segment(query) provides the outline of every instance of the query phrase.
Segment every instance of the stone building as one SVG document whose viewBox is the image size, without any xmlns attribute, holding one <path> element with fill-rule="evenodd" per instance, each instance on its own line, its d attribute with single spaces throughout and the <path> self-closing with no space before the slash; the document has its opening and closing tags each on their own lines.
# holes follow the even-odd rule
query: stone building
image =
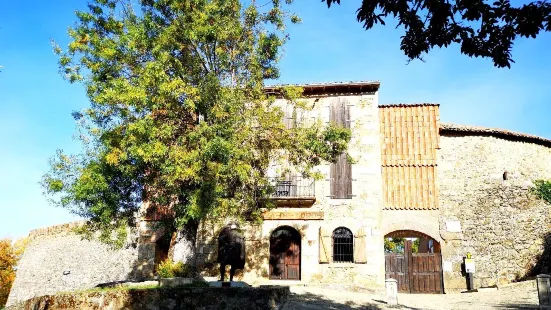
<svg viewBox="0 0 551 310">
<path fill-rule="evenodd" d="M 247 259 L 245 267 L 236 277 L 251 284 L 337 284 L 376 288 L 383 288 L 385 277 L 397 278 L 401 292 L 426 292 L 447 293 L 466 289 L 466 281 L 462 263 L 467 253 L 471 253 L 476 263 L 475 286 L 499 285 L 548 271 L 551 221 L 548 206 L 529 193 L 535 179 L 551 179 L 551 140 L 503 130 L 440 123 L 438 104 L 413 104 L 381 105 L 378 100 L 379 82 L 358 82 L 301 85 L 304 89 L 304 100 L 315 107 L 310 111 L 291 111 L 284 98 L 275 100 L 287 112 L 285 122 L 289 127 L 318 120 L 350 128 L 352 135 L 348 150 L 351 160 L 343 153 L 336 162 L 316 167 L 325 176 L 320 180 L 310 180 L 287 171 L 285 163 L 274 163 L 270 170 L 276 190 L 272 198 L 278 207 L 264 213 L 264 221 L 258 225 L 246 224 L 241 227 L 246 239 Z M 67 234 L 36 238 L 23 257 L 9 302 L 45 293 L 43 286 L 47 283 L 57 283 L 54 290 L 79 289 L 96 283 L 129 279 L 136 274 L 150 273 L 155 260 L 155 248 L 161 248 L 157 235 L 142 231 L 139 246 L 122 251 L 113 273 L 108 267 L 97 268 L 98 261 L 83 260 L 82 265 L 65 257 L 72 257 L 51 247 L 68 239 L 72 244 L 64 251 L 71 252 L 83 247 L 76 238 Z M 202 222 L 197 237 L 197 245 L 192 259 L 204 277 L 217 276 L 217 236 L 231 217 L 215 223 Z M 385 253 L 384 239 L 390 237 L 419 238 L 418 253 L 411 253 L 411 243 L 406 240 L 403 253 Z M 100 274 L 80 282 L 77 274 L 91 274 L 94 269 Z M 266 91 L 277 95 L 277 87 L 267 87 Z M 41 277 L 30 280 L 33 273 Z M 107 257 L 120 255 L 112 252 Z M 75 275 L 71 280 L 60 280 Z"/>
</svg>

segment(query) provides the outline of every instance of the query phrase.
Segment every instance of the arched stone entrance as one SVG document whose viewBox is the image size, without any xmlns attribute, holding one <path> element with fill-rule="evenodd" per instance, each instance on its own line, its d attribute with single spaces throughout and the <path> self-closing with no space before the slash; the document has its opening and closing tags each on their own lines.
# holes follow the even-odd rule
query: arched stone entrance
<svg viewBox="0 0 551 310">
<path fill-rule="evenodd" d="M 396 279 L 398 283 L 398 291 L 408 293 L 443 293 L 443 285 L 442 260 L 439 242 L 428 235 L 414 230 L 396 230 L 385 235 L 385 277 Z"/>
<path fill-rule="evenodd" d="M 416 231 L 412 230 L 397 230 L 392 232 L 384 236 L 386 240 L 390 238 L 409 239 L 415 239 L 418 243 L 417 248 L 415 245 L 415 241 L 413 242 L 412 249 L 414 253 L 440 253 L 441 251 L 440 243 L 435 239 L 428 235 L 421 232 Z M 385 253 L 387 250 L 385 247 Z M 385 241 L 385 246 L 387 243 Z"/>
<path fill-rule="evenodd" d="M 269 263 L 270 279 L 287 280 L 300 280 L 301 258 L 300 260 L 301 238 L 300 233 L 295 229 L 289 226 L 281 226 L 273 231 L 270 237 L 270 256 Z"/>
</svg>

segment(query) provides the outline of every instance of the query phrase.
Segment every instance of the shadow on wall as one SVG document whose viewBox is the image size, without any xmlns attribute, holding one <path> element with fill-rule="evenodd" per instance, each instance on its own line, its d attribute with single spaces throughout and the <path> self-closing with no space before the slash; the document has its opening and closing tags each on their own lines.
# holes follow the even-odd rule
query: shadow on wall
<svg viewBox="0 0 551 310">
<path fill-rule="evenodd" d="M 487 286 L 500 285 L 515 281 L 525 280 L 543 271 L 551 272 L 550 268 L 551 246 L 549 229 L 551 210 L 549 205 L 533 196 L 530 191 L 530 185 L 524 181 L 511 179 L 507 181 L 497 180 L 490 181 L 486 184 L 477 183 L 477 181 L 467 182 L 465 193 L 459 193 L 451 199 L 449 205 L 456 203 L 456 207 L 444 209 L 448 217 L 454 217 L 461 222 L 462 236 L 463 240 L 456 245 L 452 242 L 446 245 L 448 253 L 462 257 L 468 252 L 472 253 L 476 263 L 475 286 Z M 459 276 L 457 272 L 453 275 Z"/>
<path fill-rule="evenodd" d="M 524 276 L 517 276 L 516 281 L 522 281 L 534 278 L 539 274 L 551 274 L 551 232 L 549 232 L 544 235 L 543 240 L 543 251 L 540 255 L 536 256 L 532 262 L 530 262 L 526 269 L 528 270 Z"/>
<path fill-rule="evenodd" d="M 257 277 L 268 277 L 268 270 L 267 270 L 269 255 L 269 243 L 262 240 L 246 240 L 245 243 L 246 247 L 245 264 L 245 269 L 238 269 L 235 274 L 234 279 L 240 281 L 244 280 L 244 274 L 253 274 Z M 197 269 L 201 271 L 201 275 L 209 277 L 220 277 L 220 266 L 217 260 L 218 248 L 216 244 L 213 249 L 206 257 L 204 263 L 198 264 Z M 229 264 L 226 268 L 226 279 L 229 279 L 229 271 L 230 267 Z"/>
<path fill-rule="evenodd" d="M 268 279 L 269 275 L 270 243 L 270 237 L 262 235 L 262 227 L 248 224 L 244 224 L 241 228 L 245 238 L 246 255 L 245 256 L 245 269 L 240 269 L 235 273 L 234 280 L 241 281 L 254 282 L 261 279 Z M 219 265 L 217 261 L 218 241 L 218 236 L 223 226 L 222 224 L 212 223 L 204 223 L 198 232 L 198 251 L 196 265 L 202 276 L 209 277 L 219 277 Z M 302 237 L 303 242 L 308 225 L 291 225 Z M 226 270 L 226 274 L 229 278 L 229 265 Z M 272 232 L 279 228 L 284 226 L 276 226 Z"/>
</svg>

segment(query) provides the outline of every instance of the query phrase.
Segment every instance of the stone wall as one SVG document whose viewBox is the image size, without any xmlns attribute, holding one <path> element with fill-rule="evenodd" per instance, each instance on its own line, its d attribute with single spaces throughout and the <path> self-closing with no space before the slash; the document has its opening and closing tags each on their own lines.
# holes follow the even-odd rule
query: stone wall
<svg viewBox="0 0 551 310">
<path fill-rule="evenodd" d="M 551 179 L 551 148 L 537 144 L 517 141 L 511 138 L 463 133 L 447 133 L 441 137 L 438 167 L 439 196 L 441 217 L 439 222 L 444 266 L 444 278 L 446 291 L 461 290 L 466 288 L 466 280 L 461 271 L 461 264 L 467 252 L 472 253 L 476 265 L 475 286 L 479 287 L 505 283 L 526 277 L 538 270 L 549 272 L 548 262 L 544 257 L 550 254 L 544 245 L 549 242 L 549 233 L 551 229 L 550 206 L 534 198 L 529 192 L 533 179 Z M 507 180 L 503 179 L 507 170 Z"/>
<path fill-rule="evenodd" d="M 232 309 L 254 310 L 277 309 L 286 301 L 289 295 L 289 287 L 233 288 L 172 288 L 129 290 L 113 290 L 107 291 L 56 295 L 39 297 L 8 307 L 9 310 L 47 310 L 70 309 L 90 310 L 101 309 L 164 309 L 169 310 L 184 309 L 188 310 L 199 309 L 207 310 Z"/>
<path fill-rule="evenodd" d="M 37 296 L 66 291 L 71 291 L 91 288 L 101 283 L 134 279 L 140 279 L 151 270 L 147 271 L 147 259 L 155 256 L 147 246 L 138 246 L 136 234 L 130 235 L 126 246 L 119 250 L 115 250 L 104 244 L 94 240 L 86 240 L 72 231 L 81 223 L 71 223 L 32 231 L 29 235 L 30 242 L 19 262 L 15 280 L 8 301 L 8 305 Z"/>
<path fill-rule="evenodd" d="M 384 236 L 396 231 L 403 230 L 410 230 L 420 232 L 429 236 L 441 244 L 442 240 L 440 233 L 439 222 L 440 214 L 440 210 L 383 210 L 383 215 L 382 228 L 383 226 L 382 235 Z"/>
</svg>

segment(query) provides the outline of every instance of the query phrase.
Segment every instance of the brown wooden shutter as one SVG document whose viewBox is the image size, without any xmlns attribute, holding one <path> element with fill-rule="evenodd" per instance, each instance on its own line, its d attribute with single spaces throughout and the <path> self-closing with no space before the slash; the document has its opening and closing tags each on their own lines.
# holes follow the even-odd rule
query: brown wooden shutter
<svg viewBox="0 0 551 310">
<path fill-rule="evenodd" d="M 331 233 L 328 232 L 325 228 L 321 227 L 320 226 L 319 235 L 319 262 L 322 263 L 328 263 L 331 256 Z"/>
<path fill-rule="evenodd" d="M 355 263 L 367 263 L 366 246 L 366 235 L 364 227 L 363 226 L 359 228 L 357 232 L 354 236 L 354 259 Z"/>
<path fill-rule="evenodd" d="M 352 197 L 352 166 L 348 161 L 346 152 L 339 155 L 336 161 L 330 165 L 330 192 L 331 198 L 339 199 Z M 346 128 L 350 128 L 350 107 L 347 100 L 339 98 L 335 98 L 332 102 L 330 117 L 330 120 L 333 125 Z"/>
</svg>

